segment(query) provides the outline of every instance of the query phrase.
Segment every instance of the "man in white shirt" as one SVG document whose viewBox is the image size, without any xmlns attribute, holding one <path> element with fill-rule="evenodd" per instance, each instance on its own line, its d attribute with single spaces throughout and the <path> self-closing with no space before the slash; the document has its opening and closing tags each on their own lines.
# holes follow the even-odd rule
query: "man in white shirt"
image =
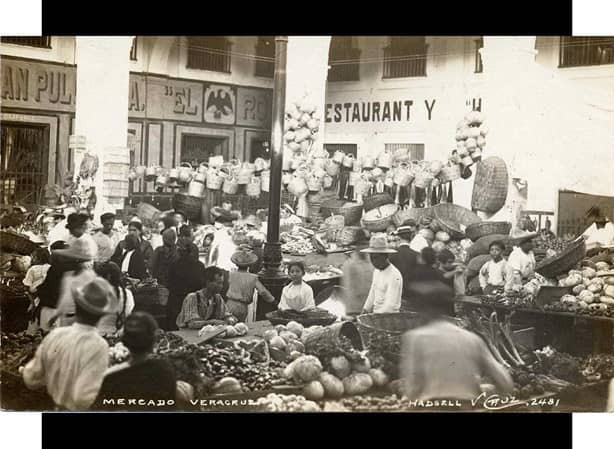
<svg viewBox="0 0 614 449">
<path fill-rule="evenodd" d="M 505 291 L 517 290 L 526 282 L 534 277 L 535 273 L 536 262 L 533 251 L 534 244 L 532 238 L 536 235 L 532 234 L 519 243 L 519 246 L 514 248 L 508 259 L 506 266 L 505 281 Z"/>
<path fill-rule="evenodd" d="M 93 235 L 93 239 L 97 245 L 98 251 L 95 261 L 103 263 L 109 261 L 113 255 L 118 244 L 121 240 L 121 236 L 118 232 L 113 230 L 116 216 L 112 213 L 106 213 L 101 215 L 100 220 L 103 227 Z"/>
<path fill-rule="evenodd" d="M 594 223 L 586 229 L 583 235 L 586 240 L 587 249 L 589 250 L 603 246 L 614 245 L 614 225 L 599 208 L 593 208 L 589 213 L 590 218 L 594 218 Z"/>
<path fill-rule="evenodd" d="M 49 394 L 54 401 L 58 409 L 74 411 L 87 410 L 95 400 L 103 380 L 109 361 L 108 354 L 109 346 L 97 331 L 96 326 L 102 315 L 115 312 L 117 300 L 113 288 L 106 280 L 98 278 L 81 288 L 75 289 L 74 293 L 76 304 L 76 322 L 70 326 L 54 329 L 44 338 L 37 350 L 34 357 L 24 368 L 20 368 L 26 386 L 31 389 L 46 387 Z"/>
<path fill-rule="evenodd" d="M 399 312 L 401 305 L 401 301 L 403 281 L 401 273 L 395 266 L 391 264 L 388 258 L 390 254 L 396 253 L 396 250 L 388 248 L 387 237 L 385 234 L 375 234 L 371 237 L 369 247 L 361 251 L 370 255 L 371 262 L 375 268 L 371 287 L 366 301 L 363 307 L 362 313 L 394 313 Z"/>
</svg>

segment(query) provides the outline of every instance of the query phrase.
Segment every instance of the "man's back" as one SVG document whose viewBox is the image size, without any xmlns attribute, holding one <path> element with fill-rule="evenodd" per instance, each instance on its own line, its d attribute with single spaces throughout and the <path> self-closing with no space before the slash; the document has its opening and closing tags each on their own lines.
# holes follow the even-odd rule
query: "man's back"
<svg viewBox="0 0 614 449">
<path fill-rule="evenodd" d="M 424 400 L 441 398 L 468 400 L 476 398 L 480 393 L 480 385 L 482 378 L 487 376 L 502 389 L 509 389 L 513 387 L 510 376 L 501 365 L 496 362 L 483 341 L 475 333 L 462 329 L 449 321 L 439 320 L 408 332 L 402 337 L 402 356 L 401 373 L 406 382 L 408 397 L 413 400 Z"/>
<path fill-rule="evenodd" d="M 418 253 L 413 250 L 407 245 L 400 245 L 396 254 L 392 254 L 389 259 L 392 264 L 399 270 L 403 278 L 403 290 L 402 297 L 405 299 L 409 298 L 408 288 L 410 287 L 410 281 L 415 278 L 415 270 L 417 262 Z"/>
</svg>

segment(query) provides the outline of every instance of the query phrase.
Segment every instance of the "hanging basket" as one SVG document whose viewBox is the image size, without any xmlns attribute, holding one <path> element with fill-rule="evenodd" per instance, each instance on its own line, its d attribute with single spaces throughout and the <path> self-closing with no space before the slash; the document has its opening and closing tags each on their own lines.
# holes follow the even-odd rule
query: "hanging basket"
<svg viewBox="0 0 614 449">
<path fill-rule="evenodd" d="M 246 187 L 246 194 L 251 197 L 256 198 L 260 196 L 261 192 L 261 182 L 260 178 L 256 177 L 253 177 L 250 182 Z"/>
<path fill-rule="evenodd" d="M 234 178 L 228 178 L 224 180 L 223 185 L 223 191 L 224 193 L 229 195 L 233 195 L 237 194 L 239 186 L 238 181 Z"/>
<path fill-rule="evenodd" d="M 394 204 L 386 204 L 371 210 L 365 213 L 361 220 L 362 226 L 371 232 L 381 232 L 386 231 L 388 227 L 392 224 L 392 218 L 398 210 L 398 205 Z"/>
<path fill-rule="evenodd" d="M 509 180 L 507 168 L 505 163 L 500 157 L 490 157 L 477 164 L 477 168 L 476 173 L 472 196 L 471 206 L 473 210 L 481 211 L 489 213 L 497 213 L 504 205 L 507 197 Z"/>
<path fill-rule="evenodd" d="M 454 165 L 449 165 L 442 168 L 438 175 L 438 177 L 441 183 L 445 183 L 450 182 L 457 180 L 461 178 L 461 173 L 460 166 L 456 164 L 452 164 Z"/>
<path fill-rule="evenodd" d="M 217 191 L 215 190 L 220 190 L 224 181 L 224 179 L 216 172 L 211 173 L 211 172 L 207 175 L 206 184 L 207 189 Z"/>
<path fill-rule="evenodd" d="M 266 170 L 264 171 L 263 171 L 260 178 L 261 182 L 261 190 L 264 192 L 269 192 L 270 190 L 270 171 Z"/>
</svg>

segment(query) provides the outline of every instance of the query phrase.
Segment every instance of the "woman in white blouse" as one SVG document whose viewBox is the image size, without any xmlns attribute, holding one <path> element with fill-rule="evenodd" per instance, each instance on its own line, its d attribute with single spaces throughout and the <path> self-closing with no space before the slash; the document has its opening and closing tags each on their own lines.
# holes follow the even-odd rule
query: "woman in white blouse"
<svg viewBox="0 0 614 449">
<path fill-rule="evenodd" d="M 303 263 L 299 261 L 294 261 L 287 264 L 289 277 L 292 282 L 283 288 L 281 297 L 278 308 L 280 310 L 286 310 L 305 311 L 316 307 L 312 288 L 303 280 L 305 273 L 305 268 Z"/>
</svg>

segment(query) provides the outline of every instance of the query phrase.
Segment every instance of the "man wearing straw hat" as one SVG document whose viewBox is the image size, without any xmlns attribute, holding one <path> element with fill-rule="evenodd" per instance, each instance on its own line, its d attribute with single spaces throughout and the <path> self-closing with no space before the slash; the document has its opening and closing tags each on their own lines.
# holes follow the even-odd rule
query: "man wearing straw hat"
<svg viewBox="0 0 614 449">
<path fill-rule="evenodd" d="M 94 401 L 100 389 L 109 361 L 107 342 L 99 335 L 96 326 L 101 317 L 109 313 L 114 313 L 117 308 L 117 300 L 113 287 L 104 279 L 98 278 L 81 287 L 73 288 L 73 297 L 75 298 L 76 322 L 70 326 L 54 329 L 45 337 L 38 348 L 34 357 L 21 371 L 26 386 L 31 389 L 46 387 L 58 410 L 87 410 Z"/>
<path fill-rule="evenodd" d="M 382 233 L 378 233 L 371 236 L 368 248 L 362 250 L 361 252 L 369 254 L 372 263 L 375 269 L 371 286 L 367 299 L 363 307 L 362 313 L 394 313 L 399 312 L 401 305 L 401 299 L 403 283 L 402 275 L 396 267 L 390 263 L 389 258 L 390 254 L 395 254 L 397 251 L 388 247 L 387 236 Z"/>
</svg>

